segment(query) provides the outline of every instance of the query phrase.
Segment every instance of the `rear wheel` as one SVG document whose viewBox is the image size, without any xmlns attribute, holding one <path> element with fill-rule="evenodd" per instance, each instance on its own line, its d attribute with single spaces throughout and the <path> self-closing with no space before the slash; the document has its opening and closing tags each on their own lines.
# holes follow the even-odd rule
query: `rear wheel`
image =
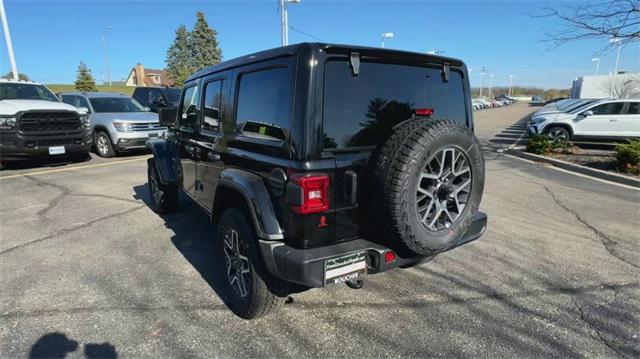
<svg viewBox="0 0 640 359">
<path fill-rule="evenodd" d="M 113 147 L 113 145 L 108 135 L 104 131 L 100 131 L 95 134 L 94 139 L 94 145 L 96 149 L 97 154 L 101 157 L 106 158 L 115 157 L 116 153 Z"/>
<path fill-rule="evenodd" d="M 427 255 L 434 254 L 454 246 L 456 241 L 462 236 L 472 221 L 478 209 L 484 185 L 484 162 L 479 143 L 471 131 L 450 121 L 420 118 L 405 123 L 395 128 L 392 135 L 381 150 L 374 175 L 376 193 L 381 193 L 377 222 L 383 223 L 386 238 L 390 238 L 391 243 L 402 255 Z"/>
<path fill-rule="evenodd" d="M 277 310 L 284 304 L 285 298 L 279 297 L 272 292 L 263 277 L 267 275 L 260 270 L 261 260 L 253 230 L 247 218 L 240 209 L 228 208 L 221 216 L 217 224 L 217 230 L 214 251 L 215 261 L 219 279 L 221 277 L 224 302 L 234 314 L 245 319 L 253 319 L 261 317 Z"/>
</svg>

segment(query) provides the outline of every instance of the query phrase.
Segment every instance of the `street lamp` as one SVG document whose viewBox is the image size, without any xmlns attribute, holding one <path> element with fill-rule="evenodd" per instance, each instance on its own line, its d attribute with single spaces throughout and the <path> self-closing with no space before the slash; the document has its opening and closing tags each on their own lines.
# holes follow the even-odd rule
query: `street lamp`
<svg viewBox="0 0 640 359">
<path fill-rule="evenodd" d="M 592 58 L 591 61 L 596 63 L 595 75 L 598 76 L 599 70 L 600 58 Z"/>
<path fill-rule="evenodd" d="M 511 74 L 507 76 L 509 76 L 509 95 L 507 96 L 511 97 L 512 93 L 512 82 L 514 77 L 515 79 L 515 75 Z"/>
<path fill-rule="evenodd" d="M 112 86 L 111 75 L 111 69 L 108 54 L 106 40 L 106 35 L 107 31 L 112 30 L 113 26 L 106 26 L 103 31 L 102 36 L 102 40 L 104 52 L 105 64 L 106 68 L 107 78 L 109 85 L 110 86 Z"/>
<path fill-rule="evenodd" d="M 492 98 L 492 90 L 494 74 L 490 74 L 490 78 L 489 91 L 489 98 Z"/>
<path fill-rule="evenodd" d="M 483 66 L 480 73 L 481 77 L 480 89 L 479 94 L 479 98 L 482 98 L 483 88 L 483 83 L 484 77 L 486 74 L 486 70 L 484 66 Z"/>
<path fill-rule="evenodd" d="M 622 39 L 620 38 L 615 37 L 610 39 L 610 43 L 613 44 L 617 44 L 617 53 L 616 60 L 615 64 L 614 77 L 616 77 L 618 72 L 619 59 L 620 57 L 621 45 Z"/>
<path fill-rule="evenodd" d="M 288 37 L 288 28 L 289 30 L 288 21 L 288 16 L 287 5 L 291 3 L 291 4 L 295 4 L 300 3 L 300 0 L 279 0 L 279 6 L 281 14 L 281 38 L 282 46 L 286 46 L 289 44 Z"/>
<path fill-rule="evenodd" d="M 394 33 L 392 32 L 386 32 L 381 35 L 382 40 L 381 45 L 382 48 L 385 48 L 385 39 L 388 38 L 392 38 L 394 37 Z"/>
<path fill-rule="evenodd" d="M 9 29 L 5 10 L 3 0 L 0 0 L 0 15 L 2 22 L 8 53 L 12 71 L 12 75 L 14 80 L 19 80 L 19 76 L 15 60 Z"/>
</svg>

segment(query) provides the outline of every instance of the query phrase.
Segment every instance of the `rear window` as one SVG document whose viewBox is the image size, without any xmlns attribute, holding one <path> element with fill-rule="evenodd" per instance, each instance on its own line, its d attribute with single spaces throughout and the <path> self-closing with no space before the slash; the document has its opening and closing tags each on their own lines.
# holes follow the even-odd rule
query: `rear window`
<svg viewBox="0 0 640 359">
<path fill-rule="evenodd" d="M 418 108 L 430 108 L 434 110 L 433 118 L 445 118 L 456 122 L 464 126 L 467 122 L 462 73 L 451 69 L 448 83 L 442 80 L 440 68 L 419 67 L 413 66 L 362 62 L 359 75 L 353 77 L 348 61 L 331 61 L 326 64 L 325 73 L 324 104 L 324 148 L 344 148 L 380 145 L 380 136 L 386 136 L 394 125 L 411 117 Z"/>
</svg>

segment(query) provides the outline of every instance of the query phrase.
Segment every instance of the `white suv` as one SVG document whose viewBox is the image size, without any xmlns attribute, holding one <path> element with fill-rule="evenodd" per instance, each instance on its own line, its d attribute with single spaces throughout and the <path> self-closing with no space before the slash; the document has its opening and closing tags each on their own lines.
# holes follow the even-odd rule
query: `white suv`
<svg viewBox="0 0 640 359">
<path fill-rule="evenodd" d="M 539 115 L 534 115 L 528 124 L 528 133 L 533 134 L 547 134 L 555 140 L 568 140 L 585 138 L 607 140 L 618 140 L 640 137 L 640 99 L 627 99 L 623 100 L 602 100 L 591 102 L 566 112 L 550 113 Z"/>
</svg>

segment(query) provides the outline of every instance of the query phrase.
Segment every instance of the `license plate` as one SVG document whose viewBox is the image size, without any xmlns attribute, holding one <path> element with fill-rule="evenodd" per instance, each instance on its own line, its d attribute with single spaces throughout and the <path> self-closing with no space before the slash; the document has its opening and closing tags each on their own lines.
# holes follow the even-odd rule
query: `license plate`
<svg viewBox="0 0 640 359">
<path fill-rule="evenodd" d="M 362 251 L 333 258 L 326 260 L 324 264 L 324 285 L 342 283 L 359 277 L 367 272 L 366 255 L 364 251 Z"/>
<path fill-rule="evenodd" d="M 63 146 L 56 146 L 52 147 L 49 147 L 48 151 L 50 155 L 54 155 L 65 154 L 65 147 Z"/>
<path fill-rule="evenodd" d="M 157 138 L 159 137 L 158 133 L 149 133 L 148 136 L 148 138 Z"/>
</svg>

